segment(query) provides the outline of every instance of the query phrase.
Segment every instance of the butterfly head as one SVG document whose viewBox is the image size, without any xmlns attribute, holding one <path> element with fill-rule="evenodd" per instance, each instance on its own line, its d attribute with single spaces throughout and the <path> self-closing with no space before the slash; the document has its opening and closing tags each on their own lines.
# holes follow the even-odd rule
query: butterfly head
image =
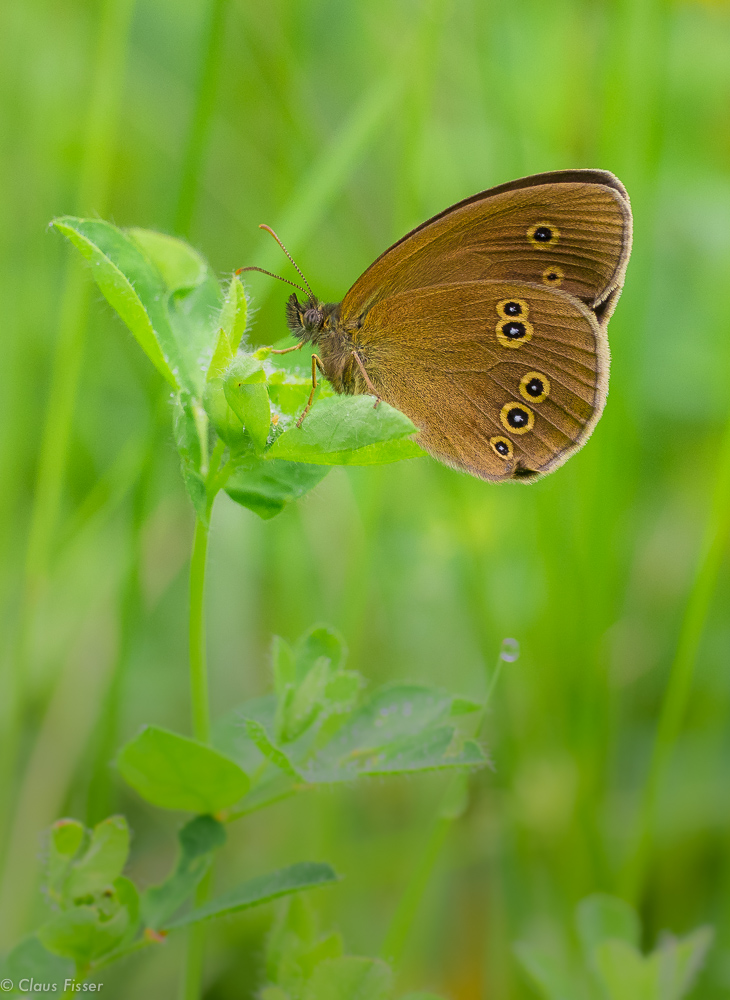
<svg viewBox="0 0 730 1000">
<path fill-rule="evenodd" d="M 287 325 L 294 336 L 306 342 L 316 343 L 324 330 L 329 329 L 333 312 L 337 308 L 336 304 L 323 303 L 311 295 L 303 302 L 299 301 L 296 293 L 292 293 L 287 301 L 286 308 Z"/>
</svg>

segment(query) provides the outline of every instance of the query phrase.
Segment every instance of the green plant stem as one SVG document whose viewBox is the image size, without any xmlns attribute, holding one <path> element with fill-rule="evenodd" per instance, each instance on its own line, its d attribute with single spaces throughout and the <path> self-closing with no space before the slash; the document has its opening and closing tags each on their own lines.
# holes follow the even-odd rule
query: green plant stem
<svg viewBox="0 0 730 1000">
<path fill-rule="evenodd" d="M 640 900 L 646 877 L 652 844 L 658 795 L 688 707 L 698 650 L 709 612 L 722 560 L 730 538 L 730 419 L 725 431 L 705 532 L 692 586 L 684 610 L 676 649 L 663 699 L 648 773 L 642 795 L 636 834 L 632 851 L 622 877 L 622 892 L 632 903 Z"/>
<path fill-rule="evenodd" d="M 199 1000 L 201 989 L 206 929 L 205 922 L 191 925 L 188 931 L 187 945 L 185 959 L 185 973 L 181 993 L 181 1000 Z M 195 896 L 195 907 L 201 906 L 209 899 L 212 882 L 212 865 L 198 885 Z"/>
<path fill-rule="evenodd" d="M 205 743 L 209 742 L 210 732 L 209 703 L 204 612 L 205 576 L 209 527 L 199 518 L 196 519 L 190 567 L 189 651 L 192 727 L 195 738 Z"/>
</svg>

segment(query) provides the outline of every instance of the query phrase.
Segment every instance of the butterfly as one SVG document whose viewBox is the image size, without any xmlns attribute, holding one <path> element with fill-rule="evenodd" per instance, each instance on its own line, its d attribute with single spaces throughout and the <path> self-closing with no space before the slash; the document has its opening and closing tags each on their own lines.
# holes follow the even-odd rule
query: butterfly
<svg viewBox="0 0 730 1000">
<path fill-rule="evenodd" d="M 585 444 L 602 413 L 607 396 L 609 367 L 607 325 L 621 292 L 632 242 L 632 217 L 628 193 L 615 175 L 603 170 L 566 170 L 530 176 L 481 192 L 454 205 L 415 228 L 377 258 L 337 304 L 320 302 L 304 278 L 304 301 L 293 292 L 286 305 L 287 325 L 300 344 L 313 344 L 312 394 L 299 424 L 312 404 L 317 368 L 339 393 L 369 393 L 404 412 L 419 429 L 417 442 L 441 462 L 486 480 L 534 479 L 556 469 Z"/>
</svg>

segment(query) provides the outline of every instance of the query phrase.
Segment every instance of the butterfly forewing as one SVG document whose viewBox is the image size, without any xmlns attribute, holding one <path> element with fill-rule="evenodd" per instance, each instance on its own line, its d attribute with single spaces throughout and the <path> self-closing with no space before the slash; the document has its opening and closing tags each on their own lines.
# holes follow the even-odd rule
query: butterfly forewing
<svg viewBox="0 0 730 1000">
<path fill-rule="evenodd" d="M 343 300 L 341 316 L 345 324 L 362 318 L 375 303 L 402 292 L 458 282 L 488 280 L 525 281 L 568 292 L 595 308 L 621 286 L 631 243 L 631 212 L 624 188 L 614 176 L 604 171 L 564 171 L 525 179 L 484 192 L 456 205 L 417 228 L 384 253 L 355 283 Z"/>
<path fill-rule="evenodd" d="M 551 471 L 582 445 L 597 420 L 605 400 L 608 363 L 606 335 L 589 308 L 572 295 L 537 284 L 474 280 L 403 292 L 380 301 L 367 312 L 355 338 L 372 382 L 383 399 L 406 413 L 421 430 L 419 440 L 436 458 L 486 479 L 507 479 Z"/>
</svg>

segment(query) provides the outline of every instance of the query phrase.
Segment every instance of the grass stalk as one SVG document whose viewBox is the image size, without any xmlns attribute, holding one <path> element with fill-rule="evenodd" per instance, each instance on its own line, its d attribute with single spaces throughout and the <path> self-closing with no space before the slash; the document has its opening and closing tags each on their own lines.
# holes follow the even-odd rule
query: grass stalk
<svg viewBox="0 0 730 1000">
<path fill-rule="evenodd" d="M 1 752 L 0 786 L 3 790 L 0 814 L 7 819 L 14 814 L 8 803 L 14 784 L 12 777 L 17 768 L 18 747 L 26 698 L 26 664 L 35 611 L 48 571 L 59 513 L 83 353 L 90 295 L 90 280 L 76 260 L 69 260 L 63 285 L 58 332 L 51 370 L 47 407 L 41 439 L 26 553 L 17 636 L 3 694 L 5 721 Z M 103 213 L 106 204 L 128 48 L 129 30 L 135 0 L 106 0 L 101 6 L 93 73 L 90 87 L 91 97 L 85 129 L 79 184 L 75 200 L 77 211 Z M 0 849 L 4 840 L 0 829 Z"/>
<path fill-rule="evenodd" d="M 31 599 L 46 574 L 59 508 L 84 346 L 90 289 L 91 284 L 85 270 L 74 260 L 69 262 L 63 293 L 59 327 L 37 472 L 34 505 L 32 510 L 26 561 L 26 592 Z M 95 64 L 76 202 L 77 211 L 103 214 L 107 205 L 111 163 L 116 139 L 118 112 L 124 80 L 130 23 L 135 0 L 106 0 L 102 7 Z"/>
<path fill-rule="evenodd" d="M 199 188 L 199 178 L 210 131 L 215 101 L 222 45 L 224 34 L 225 14 L 228 0 L 212 0 L 209 6 L 204 48 L 202 56 L 194 107 L 192 112 L 187 141 L 182 163 L 181 176 L 174 223 L 175 231 L 180 235 L 189 236 Z"/>
<path fill-rule="evenodd" d="M 730 538 L 730 418 L 726 427 L 701 549 L 693 581 L 683 614 L 675 653 L 664 694 L 646 781 L 643 789 L 634 843 L 621 880 L 622 891 L 630 901 L 640 901 L 646 879 L 653 839 L 658 795 L 688 708 L 698 651 L 710 609 L 722 560 Z"/>
<path fill-rule="evenodd" d="M 468 776 L 461 772 L 450 779 L 420 856 L 402 895 L 388 929 L 381 950 L 381 957 L 395 968 L 400 964 L 407 942 L 422 906 L 422 902 L 449 832 L 453 824 L 464 812 L 468 803 Z M 504 663 L 516 660 L 519 654 L 514 640 L 504 640 L 495 667 L 487 677 L 487 689 L 484 701 L 475 726 L 475 736 L 479 735 L 490 699 L 499 680 Z"/>
</svg>

